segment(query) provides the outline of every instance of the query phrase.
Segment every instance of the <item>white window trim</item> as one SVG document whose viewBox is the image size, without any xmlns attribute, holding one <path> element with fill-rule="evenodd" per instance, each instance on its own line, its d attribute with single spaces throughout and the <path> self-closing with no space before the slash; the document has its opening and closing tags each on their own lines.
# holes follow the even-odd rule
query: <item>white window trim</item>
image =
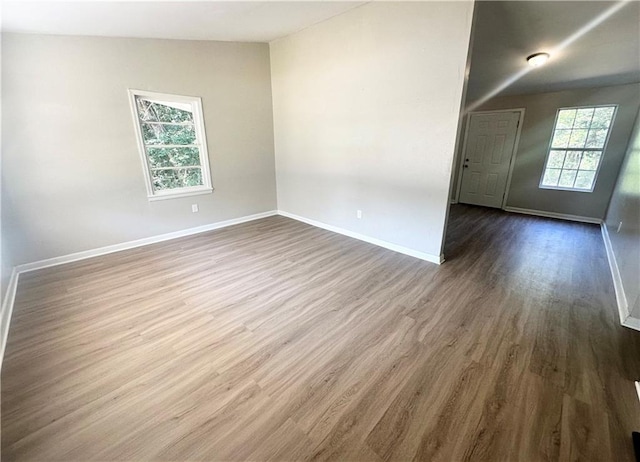
<svg viewBox="0 0 640 462">
<path fill-rule="evenodd" d="M 539 189 L 555 190 L 585 193 L 592 193 L 595 189 L 596 184 L 606 151 L 611 133 L 618 111 L 618 104 L 603 104 L 597 105 L 593 105 L 562 107 L 557 109 L 547 150 L 545 162 L 539 182 Z M 547 168 L 552 148 L 553 139 L 555 134 L 558 117 L 561 110 L 581 109 L 590 108 L 599 108 L 602 107 L 614 107 L 614 111 L 611 120 L 605 141 L 602 149 L 586 148 L 566 148 L 565 150 L 572 150 L 581 151 L 590 150 L 602 152 L 591 189 L 568 188 L 557 186 L 548 186 L 542 184 Z M 556 149 L 560 150 L 561 148 Z"/>
<path fill-rule="evenodd" d="M 213 189 L 211 179 L 203 113 L 201 97 L 184 96 L 130 89 L 128 91 L 135 133 L 143 171 L 149 201 L 163 200 L 212 193 Z M 193 110 L 194 126 L 196 137 L 196 142 L 200 156 L 200 166 L 204 185 L 185 188 L 178 188 L 158 191 L 154 191 L 149 162 L 142 135 L 141 125 L 136 105 L 136 96 L 141 96 L 153 100 L 189 104 Z"/>
</svg>

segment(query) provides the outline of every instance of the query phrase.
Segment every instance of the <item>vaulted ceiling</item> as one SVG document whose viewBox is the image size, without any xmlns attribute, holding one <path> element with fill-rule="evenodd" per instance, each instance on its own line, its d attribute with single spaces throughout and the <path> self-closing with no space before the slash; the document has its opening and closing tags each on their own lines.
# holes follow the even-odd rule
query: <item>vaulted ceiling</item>
<svg viewBox="0 0 640 462">
<path fill-rule="evenodd" d="M 467 94 L 469 103 L 496 94 L 532 93 L 581 87 L 613 85 L 640 81 L 640 2 L 554 1 L 481 1 L 475 5 L 474 37 L 471 50 L 471 68 Z M 2 1 L 2 31 L 53 34 L 234 41 L 269 42 L 303 29 L 366 3 L 362 2 L 305 1 L 295 2 L 264 1 L 260 2 L 178 1 L 13 1 Z M 525 57 L 537 51 L 549 51 L 553 56 L 546 66 L 534 69 L 528 68 Z"/>
<path fill-rule="evenodd" d="M 267 1 L 258 2 L 206 1 L 49 1 L 2 1 L 2 27 L 4 31 L 49 34 L 178 39 L 256 42 L 269 42 L 298 31 L 365 3 L 332 1 L 289 2 Z"/>
</svg>

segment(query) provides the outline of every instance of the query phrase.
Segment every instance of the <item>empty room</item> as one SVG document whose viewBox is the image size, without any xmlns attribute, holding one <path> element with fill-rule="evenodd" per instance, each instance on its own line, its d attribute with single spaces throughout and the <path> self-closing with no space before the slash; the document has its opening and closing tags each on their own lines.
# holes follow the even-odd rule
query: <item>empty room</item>
<svg viewBox="0 0 640 462">
<path fill-rule="evenodd" d="M 2 461 L 635 461 L 640 454 L 640 3 L 587 1 L 243 2 L 203 1 L 48 1 L 2 1 L 1 70 L 1 177 L 0 446 Z"/>
</svg>

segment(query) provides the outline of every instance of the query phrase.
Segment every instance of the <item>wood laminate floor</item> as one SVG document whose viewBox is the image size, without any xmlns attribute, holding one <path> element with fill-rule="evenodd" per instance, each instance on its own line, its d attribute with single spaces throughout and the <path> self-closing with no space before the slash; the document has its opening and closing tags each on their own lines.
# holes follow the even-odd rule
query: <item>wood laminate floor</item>
<svg viewBox="0 0 640 462">
<path fill-rule="evenodd" d="M 503 461 L 632 461 L 631 430 L 640 430 L 640 406 L 631 380 L 640 378 L 640 333 L 619 326 L 611 279 L 599 227 L 463 206 L 453 206 L 446 248 L 447 262 L 441 267 L 278 216 L 211 232 L 21 275 L 2 375 L 2 461 L 25 460 L 165 460 Z"/>
</svg>

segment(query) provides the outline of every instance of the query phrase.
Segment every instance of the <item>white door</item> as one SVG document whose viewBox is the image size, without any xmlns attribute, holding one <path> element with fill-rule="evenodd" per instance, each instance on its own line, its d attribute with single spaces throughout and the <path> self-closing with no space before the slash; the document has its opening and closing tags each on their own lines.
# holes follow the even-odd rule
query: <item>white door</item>
<svg viewBox="0 0 640 462">
<path fill-rule="evenodd" d="M 502 206 L 509 169 L 514 149 L 520 114 L 519 112 L 496 112 L 492 113 L 471 114 L 467 129 L 467 135 L 465 151 L 463 155 L 463 171 L 459 198 L 459 202 L 498 208 Z"/>
</svg>

